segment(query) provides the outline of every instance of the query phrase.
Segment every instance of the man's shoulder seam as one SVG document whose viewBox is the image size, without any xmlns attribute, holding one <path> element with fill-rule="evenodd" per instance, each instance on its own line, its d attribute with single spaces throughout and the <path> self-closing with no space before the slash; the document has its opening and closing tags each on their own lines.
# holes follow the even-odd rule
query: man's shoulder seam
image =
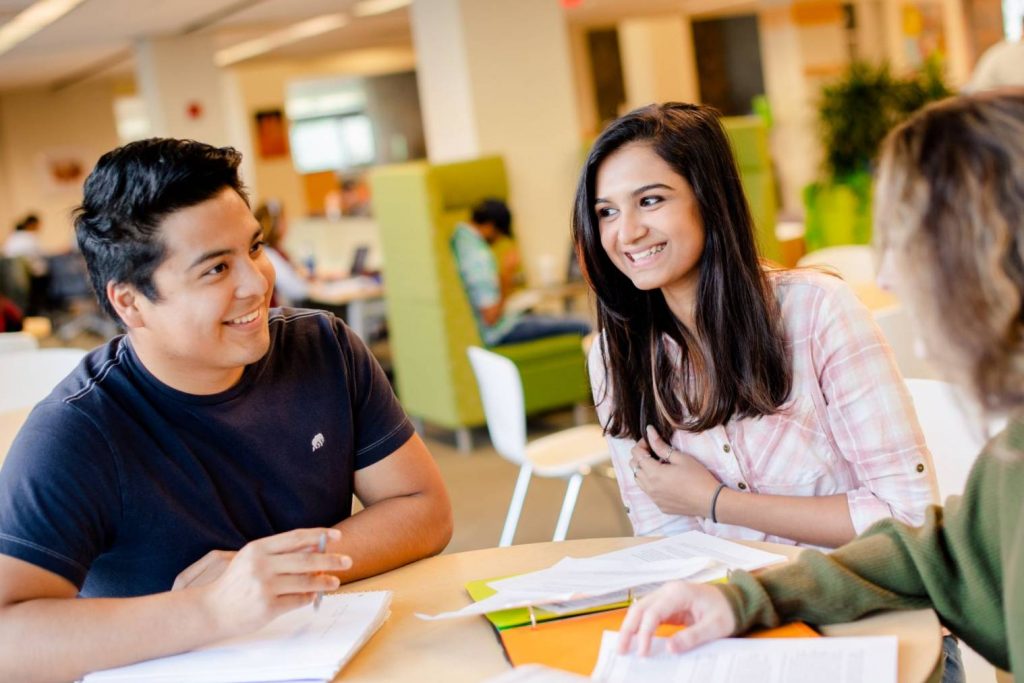
<svg viewBox="0 0 1024 683">
<path fill-rule="evenodd" d="M 125 350 L 123 343 L 119 347 L 114 357 L 108 360 L 101 366 L 96 374 L 89 377 L 84 387 L 77 392 L 62 399 L 62 403 L 71 404 L 86 396 L 88 394 L 106 378 L 115 367 L 121 364 Z"/>
</svg>

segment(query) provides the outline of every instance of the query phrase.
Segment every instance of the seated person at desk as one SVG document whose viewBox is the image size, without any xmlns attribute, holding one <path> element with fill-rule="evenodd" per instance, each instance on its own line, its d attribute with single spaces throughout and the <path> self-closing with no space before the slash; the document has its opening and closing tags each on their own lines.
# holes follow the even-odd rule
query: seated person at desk
<svg viewBox="0 0 1024 683">
<path fill-rule="evenodd" d="M 937 495 L 931 461 L 908 393 L 886 343 L 868 312 L 841 279 L 811 270 L 769 271 L 758 259 L 751 218 L 726 135 L 712 108 L 669 102 L 637 110 L 610 124 L 596 141 L 586 163 L 575 204 L 574 239 L 597 300 L 599 337 L 590 352 L 590 373 L 597 413 L 607 435 L 625 510 L 637 535 L 671 535 L 695 529 L 728 538 L 836 547 L 879 520 L 890 516 L 917 525 Z"/>
<path fill-rule="evenodd" d="M 525 341 L 565 334 L 578 334 L 583 337 L 590 332 L 590 325 L 584 321 L 566 318 L 506 311 L 500 271 L 490 244 L 501 234 L 499 224 L 510 226 L 511 218 L 507 205 L 500 201 L 488 198 L 473 208 L 470 222 L 458 224 L 451 240 L 458 269 L 470 303 L 479 326 L 484 343 L 489 346 Z"/>
<path fill-rule="evenodd" d="M 654 627 L 665 621 L 690 625 L 672 639 L 678 652 L 727 635 L 797 619 L 816 624 L 846 622 L 878 611 L 933 608 L 946 627 L 998 668 L 1012 671 L 1018 680 L 1024 672 L 1024 468 L 1024 353 L 1019 339 L 1024 335 L 1024 267 L 1019 256 L 1024 248 L 1024 90 L 1016 89 L 948 99 L 926 108 L 890 133 L 881 150 L 876 197 L 876 239 L 883 263 L 878 279 L 895 286 L 901 300 L 909 304 L 923 328 L 920 337 L 933 357 L 989 411 L 1009 414 L 1009 426 L 988 443 L 972 468 L 963 496 L 951 496 L 944 507 L 930 507 L 924 525 L 918 528 L 884 519 L 852 542 L 827 555 L 808 549 L 789 565 L 756 573 L 732 572 L 725 586 L 672 582 L 633 605 L 622 628 L 624 652 L 634 643 L 646 653 Z"/>
<path fill-rule="evenodd" d="M 511 232 L 511 215 L 507 205 L 499 200 L 486 200 L 477 208 L 490 214 L 493 220 L 483 232 L 484 237 L 493 253 L 498 271 L 502 297 L 506 299 L 514 292 L 524 287 L 526 283 L 520 252 Z M 488 228 L 493 224 L 493 230 Z"/>
<path fill-rule="evenodd" d="M 272 304 L 276 306 L 292 306 L 299 305 L 310 298 L 311 273 L 302 272 L 294 263 L 285 249 L 283 244 L 287 231 L 287 223 L 281 204 L 275 200 L 260 205 L 253 213 L 256 219 L 263 229 L 264 251 L 275 272 L 275 279 Z"/>
<path fill-rule="evenodd" d="M 437 467 L 397 401 L 381 369 L 360 340 L 332 315 L 321 311 L 269 308 L 275 275 L 263 249 L 262 230 L 251 213 L 238 176 L 239 153 L 191 141 L 151 138 L 105 153 L 87 180 L 74 224 L 101 306 L 128 331 L 93 351 L 27 418 L 0 471 L 0 680 L 71 680 L 91 671 L 178 652 L 254 630 L 285 611 L 310 604 L 315 593 L 440 552 L 451 536 L 451 508 Z M 353 494 L 366 508 L 352 516 Z M 323 537 L 329 539 L 324 553 L 315 552 Z"/>
<path fill-rule="evenodd" d="M 3 246 L 3 257 L 23 260 L 29 279 L 28 304 L 26 312 L 30 315 L 39 315 L 48 306 L 47 293 L 50 281 L 49 266 L 38 235 L 41 223 L 36 214 L 29 214 L 16 224 L 15 231 L 8 236 Z"/>
</svg>

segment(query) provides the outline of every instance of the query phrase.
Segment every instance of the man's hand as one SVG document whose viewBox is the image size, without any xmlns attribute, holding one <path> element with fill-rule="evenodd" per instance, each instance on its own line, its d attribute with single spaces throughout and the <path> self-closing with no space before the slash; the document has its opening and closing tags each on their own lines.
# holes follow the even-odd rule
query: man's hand
<svg viewBox="0 0 1024 683">
<path fill-rule="evenodd" d="M 329 540 L 337 542 L 342 534 L 336 529 L 314 529 L 295 530 L 250 542 L 233 556 L 217 578 L 196 589 L 203 592 L 203 602 L 217 633 L 226 637 L 254 631 L 282 613 L 310 603 L 316 592 L 337 590 L 341 579 L 331 574 L 349 569 L 353 563 L 347 555 L 314 552 L 321 533 L 326 533 Z M 212 571 L 219 560 L 215 559 L 208 562 Z M 202 560 L 188 569 L 195 568 Z M 204 573 L 199 570 L 197 578 Z"/>
<path fill-rule="evenodd" d="M 179 573 L 172 586 L 172 591 L 178 590 L 189 587 L 198 587 L 206 585 L 217 579 L 224 571 L 237 553 L 236 551 L 212 550 L 197 561 Z"/>
<path fill-rule="evenodd" d="M 631 451 L 630 467 L 639 486 L 665 514 L 684 515 L 706 517 L 709 513 L 710 503 L 719 482 L 709 470 L 692 456 L 683 453 L 668 445 L 650 425 L 647 429 L 647 438 L 637 443 Z"/>
<path fill-rule="evenodd" d="M 649 652 L 651 640 L 658 626 L 664 623 L 683 624 L 688 627 L 672 636 L 668 645 L 671 652 L 684 652 L 704 643 L 734 634 L 736 623 L 731 606 L 721 591 L 711 585 L 675 581 L 666 584 L 631 606 L 620 630 L 619 652 L 626 655 L 635 642 L 637 655 L 646 656 Z"/>
</svg>

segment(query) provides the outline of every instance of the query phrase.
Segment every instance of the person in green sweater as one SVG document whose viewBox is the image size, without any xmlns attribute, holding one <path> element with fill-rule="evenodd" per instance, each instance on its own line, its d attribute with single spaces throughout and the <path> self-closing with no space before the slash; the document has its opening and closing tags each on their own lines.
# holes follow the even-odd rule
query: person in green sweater
<svg viewBox="0 0 1024 683">
<path fill-rule="evenodd" d="M 789 564 L 753 574 L 736 570 L 724 586 L 671 582 L 632 606 L 620 632 L 620 651 L 647 654 L 655 627 L 663 622 L 688 624 L 668 645 L 675 651 L 684 651 L 718 638 L 798 619 L 814 624 L 844 622 L 884 610 L 934 608 L 945 626 L 994 665 L 1019 674 L 1024 671 L 1024 189 L 1024 88 L 948 99 L 928 107 L 891 132 L 881 151 L 876 199 L 876 243 L 882 254 L 881 280 L 888 277 L 919 322 L 928 352 L 954 379 L 968 387 L 987 411 L 1009 415 L 1008 427 L 987 445 L 973 466 L 963 497 L 951 496 L 943 507 L 930 507 L 924 526 L 916 529 L 892 520 L 880 521 L 852 542 L 828 554 L 807 550 Z"/>
</svg>

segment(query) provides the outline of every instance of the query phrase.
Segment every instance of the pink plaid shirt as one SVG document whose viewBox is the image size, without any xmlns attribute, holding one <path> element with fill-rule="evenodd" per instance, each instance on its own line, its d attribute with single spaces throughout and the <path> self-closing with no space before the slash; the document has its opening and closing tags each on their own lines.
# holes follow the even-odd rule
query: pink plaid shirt
<svg viewBox="0 0 1024 683">
<path fill-rule="evenodd" d="M 733 491 L 794 496 L 826 496 L 845 492 L 854 529 L 859 533 L 878 520 L 890 516 L 914 526 L 923 522 L 926 506 L 937 501 L 937 486 L 930 457 L 910 399 L 892 354 L 872 316 L 842 280 L 813 270 L 773 271 L 769 275 L 779 302 L 793 362 L 793 388 L 789 399 L 775 415 L 734 420 L 700 433 L 675 432 L 670 441 L 675 448 L 696 458 Z M 664 514 L 636 483 L 628 465 L 634 441 L 609 437 L 612 459 L 625 508 L 637 535 L 671 535 L 694 529 L 722 537 L 795 544 L 790 540 L 744 527 L 714 523 L 708 518 Z M 612 396 L 605 397 L 602 343 L 594 343 L 588 361 L 599 421 L 606 425 Z"/>
</svg>

